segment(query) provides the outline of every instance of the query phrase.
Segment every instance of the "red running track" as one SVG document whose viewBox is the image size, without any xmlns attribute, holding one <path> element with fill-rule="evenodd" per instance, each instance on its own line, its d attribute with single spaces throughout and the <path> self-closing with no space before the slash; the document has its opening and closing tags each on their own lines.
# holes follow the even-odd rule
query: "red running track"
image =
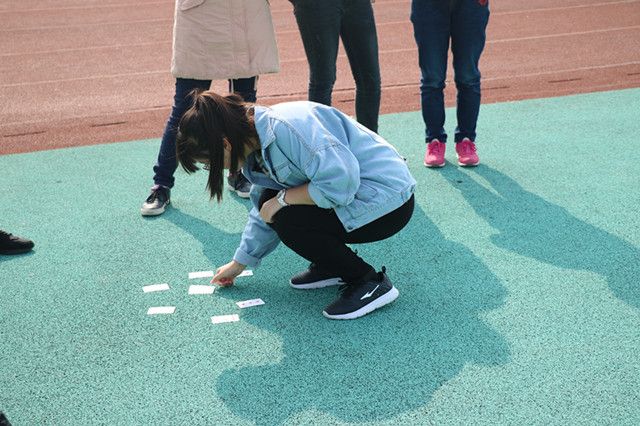
<svg viewBox="0 0 640 426">
<path fill-rule="evenodd" d="M 174 83 L 170 71 L 173 0 L 28 0 L 13 2 L 0 0 L 0 109 L 0 154 L 160 137 L 170 109 Z M 481 62 L 484 103 L 640 87 L 640 0 L 493 0 L 486 49 Z M 416 49 L 409 20 L 410 0 L 377 0 L 374 4 L 377 22 L 383 83 L 382 113 L 419 110 L 419 74 Z M 271 104 L 286 100 L 305 99 L 308 74 L 306 59 L 288 0 L 271 0 L 282 65 L 281 73 L 260 78 L 258 103 Z M 340 53 L 333 105 L 353 114 L 354 85 L 345 55 Z M 455 94 L 450 75 L 446 93 L 448 106 L 455 102 Z M 226 90 L 226 82 L 218 82 L 213 86 L 221 91 Z"/>
</svg>

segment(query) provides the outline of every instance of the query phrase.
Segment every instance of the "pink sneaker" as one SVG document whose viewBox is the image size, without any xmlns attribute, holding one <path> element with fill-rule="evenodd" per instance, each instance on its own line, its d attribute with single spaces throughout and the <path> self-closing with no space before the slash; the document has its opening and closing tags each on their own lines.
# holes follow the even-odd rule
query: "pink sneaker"
<svg viewBox="0 0 640 426">
<path fill-rule="evenodd" d="M 456 144 L 456 151 L 458 159 L 458 164 L 462 166 L 475 166 L 479 164 L 479 158 L 476 152 L 476 148 L 475 143 L 468 138 L 464 138 L 464 139 Z"/>
<path fill-rule="evenodd" d="M 437 139 L 433 139 L 429 144 L 428 142 L 423 164 L 427 167 L 443 167 L 445 164 L 445 159 L 444 157 L 446 148 L 446 144 L 441 142 Z"/>
</svg>

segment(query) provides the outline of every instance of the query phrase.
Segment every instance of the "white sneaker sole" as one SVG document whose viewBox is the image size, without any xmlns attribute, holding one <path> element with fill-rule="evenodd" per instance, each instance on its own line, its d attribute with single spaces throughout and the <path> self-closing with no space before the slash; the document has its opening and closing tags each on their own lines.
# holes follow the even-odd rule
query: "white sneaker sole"
<svg viewBox="0 0 640 426">
<path fill-rule="evenodd" d="M 472 167 L 476 166 L 481 162 L 472 163 L 468 164 L 460 162 L 459 157 L 457 157 L 458 161 L 458 165 L 464 167 Z"/>
<path fill-rule="evenodd" d="M 166 206 L 170 204 L 170 202 L 167 202 L 162 208 L 152 209 L 145 209 L 143 206 L 140 211 L 142 216 L 156 216 L 160 215 L 165 212 L 166 208 Z"/>
<path fill-rule="evenodd" d="M 332 278 L 305 284 L 294 284 L 290 281 L 289 283 L 292 288 L 305 290 L 310 289 L 315 289 L 344 284 L 343 280 L 339 278 Z"/>
<path fill-rule="evenodd" d="M 428 164 L 425 162 L 423 162 L 424 166 L 430 168 L 440 168 L 445 166 L 446 162 L 439 164 Z"/>
<path fill-rule="evenodd" d="M 391 287 L 393 288 L 388 292 L 371 303 L 362 307 L 358 310 L 350 313 L 337 315 L 331 315 L 324 311 L 323 310 L 323 314 L 326 318 L 340 320 L 344 320 L 355 319 L 363 316 L 394 301 L 399 295 L 399 291 L 395 287 Z"/>
<path fill-rule="evenodd" d="M 228 186 L 229 191 L 233 192 L 234 193 L 239 197 L 245 199 L 251 198 L 250 197 L 250 193 L 246 192 L 242 192 L 235 189 L 231 186 Z"/>
</svg>

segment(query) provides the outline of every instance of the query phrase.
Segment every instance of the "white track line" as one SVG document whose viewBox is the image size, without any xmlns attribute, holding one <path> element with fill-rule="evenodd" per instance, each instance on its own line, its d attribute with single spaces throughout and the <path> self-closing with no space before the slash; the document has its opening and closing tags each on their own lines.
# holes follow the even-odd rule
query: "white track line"
<svg viewBox="0 0 640 426">
<path fill-rule="evenodd" d="M 169 4 L 173 5 L 173 1 L 162 1 L 160 2 L 154 2 L 142 3 L 136 2 L 134 6 L 130 3 L 118 3 L 102 5 L 80 6 L 73 6 L 58 8 L 57 7 L 51 8 L 37 8 L 33 9 L 11 10 L 0 10 L 0 14 L 7 13 L 26 13 L 46 11 L 56 11 L 79 10 L 104 9 L 111 8 L 129 8 L 133 6 L 138 7 L 143 6 L 147 6 Z"/>
<path fill-rule="evenodd" d="M 20 28 L 4 29 L 0 29 L 0 33 L 23 32 L 53 30 L 61 29 L 66 30 L 74 28 L 94 27 L 103 27 L 121 25 L 131 25 L 149 23 L 166 23 L 173 22 L 173 19 L 168 19 L 163 19 L 134 20 L 130 21 L 105 22 L 91 23 L 74 24 L 66 25 L 44 26 Z"/>
<path fill-rule="evenodd" d="M 131 76 L 138 76 L 160 74 L 169 74 L 169 71 L 165 70 L 159 70 L 155 71 L 150 71 L 134 73 L 118 74 L 94 76 L 79 78 L 52 80 L 33 82 L 27 82 L 4 85 L 0 85 L 0 88 L 6 88 L 17 87 L 41 84 L 46 84 L 77 81 L 83 81 L 97 79 L 117 78 Z M 568 69 L 556 70 L 545 72 L 522 74 L 511 76 L 486 78 L 482 78 L 482 81 L 490 81 L 499 79 L 527 77 L 552 74 L 567 72 L 585 71 L 599 69 L 606 69 L 634 65 L 639 65 L 640 61 L 633 61 L 623 63 L 602 65 L 598 65 Z M 158 108 L 152 108 L 148 110 L 153 110 Z"/>
<path fill-rule="evenodd" d="M 16 53 L 0 54 L 0 57 L 13 57 L 20 56 L 39 55 L 54 54 L 84 51 L 106 49 L 121 49 L 133 47 L 140 47 L 164 44 L 169 45 L 173 44 L 171 40 L 166 41 L 146 42 L 142 43 L 124 44 L 119 44 L 98 46 L 94 46 L 74 48 L 69 48 L 53 50 L 32 51 Z"/>
</svg>

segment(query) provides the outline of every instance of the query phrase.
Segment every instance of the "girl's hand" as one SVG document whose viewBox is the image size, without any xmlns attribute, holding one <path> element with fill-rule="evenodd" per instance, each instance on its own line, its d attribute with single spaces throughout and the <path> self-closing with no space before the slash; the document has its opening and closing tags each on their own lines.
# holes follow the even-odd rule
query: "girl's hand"
<svg viewBox="0 0 640 426">
<path fill-rule="evenodd" d="M 273 216 L 283 207 L 278 201 L 275 197 L 267 201 L 263 204 L 260 210 L 260 215 L 263 220 L 267 223 L 273 223 Z"/>
<path fill-rule="evenodd" d="M 234 285 L 234 280 L 246 267 L 246 265 L 242 265 L 234 260 L 222 266 L 217 269 L 215 274 L 211 281 L 211 284 L 217 284 L 223 287 L 228 287 Z"/>
</svg>

